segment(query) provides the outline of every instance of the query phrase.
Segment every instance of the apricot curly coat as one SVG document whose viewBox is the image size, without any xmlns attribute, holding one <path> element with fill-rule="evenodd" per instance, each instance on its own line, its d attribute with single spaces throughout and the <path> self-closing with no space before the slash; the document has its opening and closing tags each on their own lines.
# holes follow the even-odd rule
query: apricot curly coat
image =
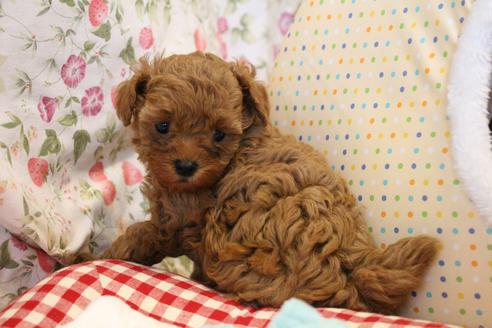
<svg viewBox="0 0 492 328">
<path fill-rule="evenodd" d="M 343 179 L 332 172 L 322 155 L 306 144 L 296 141 L 294 137 L 281 135 L 269 122 L 269 103 L 265 87 L 254 79 L 254 69 L 244 63 L 227 63 L 213 55 L 198 52 L 188 55 L 176 55 L 165 58 L 157 57 L 153 61 L 143 58 L 135 68 L 133 77 L 119 86 L 116 108 L 119 118 L 133 129 L 133 143 L 148 172 L 143 189 L 151 204 L 151 220 L 131 225 L 101 257 L 123 259 L 150 265 L 167 256 L 187 255 L 196 263 L 193 277 L 241 301 L 263 306 L 279 306 L 288 298 L 297 297 L 317 306 L 329 306 L 388 313 L 394 313 L 421 282 L 423 275 L 437 254 L 438 243 L 435 239 L 423 236 L 403 239 L 383 249 L 377 248 L 373 242 L 354 198 Z M 178 174 L 176 164 L 179 160 L 193 163 L 192 174 Z"/>
</svg>

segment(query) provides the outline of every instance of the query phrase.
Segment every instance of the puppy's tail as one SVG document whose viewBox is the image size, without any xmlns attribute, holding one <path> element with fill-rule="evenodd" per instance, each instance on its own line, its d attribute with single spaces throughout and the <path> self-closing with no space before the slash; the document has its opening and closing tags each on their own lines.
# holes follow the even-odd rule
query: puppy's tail
<svg viewBox="0 0 492 328">
<path fill-rule="evenodd" d="M 385 250 L 375 250 L 368 255 L 361 265 L 356 267 L 352 273 L 352 280 L 359 294 L 368 307 L 376 312 L 387 313 L 394 313 L 407 299 L 411 291 L 415 290 L 422 282 L 423 276 L 436 257 L 439 247 L 439 242 L 435 238 L 424 236 L 406 238 L 388 246 Z"/>
</svg>

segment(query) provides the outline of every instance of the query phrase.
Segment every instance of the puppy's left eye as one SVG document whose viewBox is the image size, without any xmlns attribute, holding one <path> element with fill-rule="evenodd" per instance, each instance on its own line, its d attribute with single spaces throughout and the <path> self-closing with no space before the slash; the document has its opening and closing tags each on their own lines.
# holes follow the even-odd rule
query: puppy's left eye
<svg viewBox="0 0 492 328">
<path fill-rule="evenodd" d="M 155 125 L 156 130 L 160 133 L 163 134 L 165 134 L 169 132 L 169 123 L 167 122 L 160 122 Z"/>
<path fill-rule="evenodd" d="M 223 140 L 225 137 L 225 133 L 219 130 L 215 130 L 213 136 L 213 138 L 215 142 L 219 142 Z"/>
</svg>

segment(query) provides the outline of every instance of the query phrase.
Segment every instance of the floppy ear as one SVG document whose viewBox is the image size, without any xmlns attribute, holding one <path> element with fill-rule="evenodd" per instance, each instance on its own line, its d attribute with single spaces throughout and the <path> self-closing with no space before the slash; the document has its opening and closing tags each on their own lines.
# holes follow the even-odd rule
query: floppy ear
<svg viewBox="0 0 492 328">
<path fill-rule="evenodd" d="M 255 80 L 255 76 L 256 72 L 254 66 L 244 61 L 239 61 L 232 64 L 231 68 L 242 89 L 243 97 L 243 129 L 246 129 L 253 125 L 261 126 L 265 126 L 269 124 L 269 117 L 270 107 L 266 89 L 259 81 Z"/>
<path fill-rule="evenodd" d="M 131 124 L 132 120 L 138 113 L 140 109 L 144 104 L 145 94 L 147 90 L 147 85 L 150 79 L 150 74 L 151 68 L 146 58 L 141 58 L 139 64 L 132 68 L 134 74 L 131 79 L 120 83 L 117 90 L 116 106 L 117 115 L 124 125 L 127 126 Z"/>
</svg>

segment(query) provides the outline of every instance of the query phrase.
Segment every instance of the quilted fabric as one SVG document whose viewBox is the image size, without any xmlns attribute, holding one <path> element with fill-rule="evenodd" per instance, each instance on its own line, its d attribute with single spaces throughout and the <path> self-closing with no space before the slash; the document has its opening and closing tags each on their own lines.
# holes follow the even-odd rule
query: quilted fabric
<svg viewBox="0 0 492 328">
<path fill-rule="evenodd" d="M 463 24 L 474 2 L 466 0 L 461 1 L 323 0 L 311 1 L 305 0 L 301 7 L 276 60 L 270 84 L 274 123 L 285 132 L 295 134 L 299 139 L 311 144 L 324 153 L 335 171 L 346 178 L 351 189 L 363 206 L 363 212 L 369 223 L 369 230 L 382 247 L 400 238 L 424 233 L 436 236 L 443 242 L 443 250 L 421 289 L 414 292 L 405 315 L 466 325 L 470 327 L 488 327 L 492 322 L 492 227 L 487 227 L 478 215 L 465 193 L 453 167 L 453 159 L 450 153 L 450 128 L 446 115 L 447 75 Z"/>
<path fill-rule="evenodd" d="M 131 307 L 146 315 L 163 322 L 181 327 L 198 327 L 220 323 L 231 324 L 237 327 L 266 327 L 277 311 L 273 309 L 253 309 L 229 300 L 209 289 L 180 276 L 121 261 L 108 260 L 110 261 L 98 261 L 66 268 L 40 282 L 0 313 L 0 327 L 40 327 L 47 328 L 67 323 L 75 318 L 94 300 L 103 294 L 118 297 Z M 383 328 L 412 327 L 443 328 L 448 326 L 441 324 L 390 316 L 385 316 L 339 309 L 324 308 L 319 310 L 322 315 L 328 318 L 336 318 L 347 322 L 349 327 Z"/>
</svg>

